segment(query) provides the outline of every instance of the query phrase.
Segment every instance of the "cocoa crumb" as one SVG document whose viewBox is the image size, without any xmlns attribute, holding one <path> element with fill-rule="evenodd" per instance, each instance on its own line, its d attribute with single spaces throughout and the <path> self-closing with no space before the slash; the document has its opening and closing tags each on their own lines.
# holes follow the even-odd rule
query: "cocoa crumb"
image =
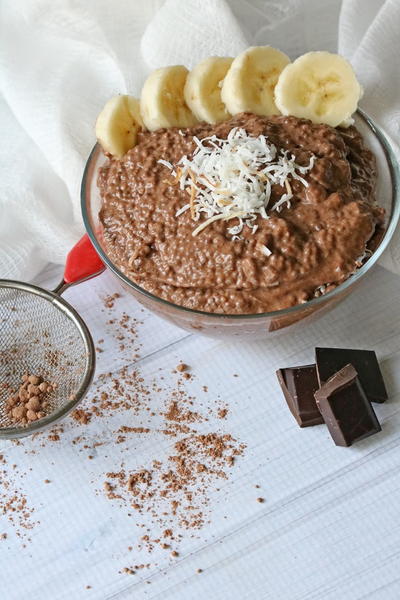
<svg viewBox="0 0 400 600">
<path fill-rule="evenodd" d="M 192 422 L 201 422 L 202 418 L 199 413 L 189 410 L 184 410 L 179 404 L 178 400 L 172 400 L 169 405 L 165 414 L 165 418 L 169 421 L 194 423 Z"/>
<path fill-rule="evenodd" d="M 266 502 L 265 501 L 265 499 L 261 497 L 258 497 L 257 500 L 257 502 L 262 503 Z"/>
<path fill-rule="evenodd" d="M 171 529 L 166 529 L 165 531 L 164 529 L 163 536 L 166 537 L 172 537 L 173 535 L 173 533 Z"/>
<path fill-rule="evenodd" d="M 105 307 L 109 309 L 111 309 L 114 307 L 115 301 L 121 297 L 119 293 L 115 293 L 111 295 L 109 295 L 103 298 L 103 302 Z"/>
<path fill-rule="evenodd" d="M 176 366 L 176 370 L 179 372 L 183 372 L 190 368 L 188 366 L 188 365 L 184 363 L 180 363 Z"/>
<path fill-rule="evenodd" d="M 151 429 L 144 427 L 137 427 L 121 426 L 118 430 L 118 432 L 127 433 L 149 433 Z"/>
<path fill-rule="evenodd" d="M 217 415 L 219 419 L 225 419 L 228 413 L 228 409 L 226 407 L 218 410 Z"/>
<path fill-rule="evenodd" d="M 71 413 L 71 417 L 76 421 L 81 424 L 85 425 L 89 423 L 91 419 L 92 415 L 91 412 L 81 409 L 76 409 Z"/>
</svg>

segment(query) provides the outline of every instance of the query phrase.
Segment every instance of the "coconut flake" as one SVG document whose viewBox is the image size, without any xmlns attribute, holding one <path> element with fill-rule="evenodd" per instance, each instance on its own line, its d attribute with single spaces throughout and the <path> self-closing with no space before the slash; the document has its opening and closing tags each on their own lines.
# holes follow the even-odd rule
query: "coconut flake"
<svg viewBox="0 0 400 600">
<path fill-rule="evenodd" d="M 175 216 L 177 217 L 179 216 L 189 209 L 190 209 L 190 203 L 186 204 L 177 211 L 176 210 Z"/>
<path fill-rule="evenodd" d="M 356 266 L 359 267 L 363 265 L 364 261 L 365 261 L 372 255 L 372 251 L 370 249 L 366 248 L 362 255 L 358 257 L 355 261 Z"/>
<path fill-rule="evenodd" d="M 173 165 L 170 162 L 163 159 L 159 159 L 158 162 L 163 165 L 167 167 L 167 168 L 171 170 L 173 169 Z"/>
<path fill-rule="evenodd" d="M 222 214 L 218 214 L 211 217 L 204 222 L 199 225 L 192 233 L 192 236 L 195 236 L 211 223 L 218 220 L 224 219 L 228 218 L 226 216 Z M 229 217 L 232 218 L 234 217 Z"/>
<path fill-rule="evenodd" d="M 261 245 L 261 251 L 265 256 L 269 257 L 272 253 L 272 251 L 265 245 Z"/>
<path fill-rule="evenodd" d="M 232 128 L 225 140 L 214 135 L 203 138 L 192 136 L 196 147 L 191 157 L 184 156 L 174 165 L 162 159 L 157 161 L 170 169 L 181 189 L 190 193 L 190 202 L 176 212 L 176 217 L 190 208 L 192 219 L 197 222 L 202 215 L 206 218 L 191 234 L 196 236 L 211 223 L 218 220 L 229 220 L 239 217 L 239 224 L 229 228 L 228 233 L 237 239 L 245 226 L 250 228 L 254 234 L 258 226 L 253 223 L 259 216 L 264 219 L 268 218 L 267 210 L 271 197 L 272 185 L 284 187 L 286 191 L 270 210 L 279 212 L 285 203 L 289 208 L 293 194 L 289 179 L 295 179 L 307 186 L 307 182 L 302 176 L 313 168 L 315 157 L 311 157 L 308 166 L 297 165 L 295 156 L 287 151 L 278 151 L 274 144 L 269 142 L 267 136 L 261 135 L 257 137 L 250 136 L 243 128 Z"/>
<path fill-rule="evenodd" d="M 314 292 L 314 297 L 319 297 L 325 294 L 329 285 L 331 284 L 327 283 L 325 284 L 323 284 L 316 288 Z"/>
</svg>

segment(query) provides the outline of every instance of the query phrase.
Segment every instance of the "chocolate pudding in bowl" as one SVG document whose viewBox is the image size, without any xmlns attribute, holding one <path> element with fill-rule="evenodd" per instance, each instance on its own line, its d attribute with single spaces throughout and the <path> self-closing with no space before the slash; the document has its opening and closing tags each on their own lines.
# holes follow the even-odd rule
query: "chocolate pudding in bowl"
<svg viewBox="0 0 400 600">
<path fill-rule="evenodd" d="M 260 338 L 301 325 L 331 308 L 348 294 L 372 267 L 388 243 L 399 217 L 398 174 L 395 162 L 385 138 L 366 116 L 358 111 L 355 126 L 335 128 L 290 116 L 261 117 L 246 112 L 216 125 L 202 123 L 183 129 L 174 128 L 140 132 L 136 145 L 121 158 L 106 157 L 96 145 L 87 164 L 82 187 L 82 206 L 86 228 L 103 260 L 140 302 L 161 316 L 188 330 L 196 330 L 214 336 L 245 336 Z"/>
</svg>

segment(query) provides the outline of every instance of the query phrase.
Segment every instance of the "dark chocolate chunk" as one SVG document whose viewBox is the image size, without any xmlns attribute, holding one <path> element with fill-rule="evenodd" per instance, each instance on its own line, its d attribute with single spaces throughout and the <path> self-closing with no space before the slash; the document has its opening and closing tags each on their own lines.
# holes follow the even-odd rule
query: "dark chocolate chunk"
<svg viewBox="0 0 400 600">
<path fill-rule="evenodd" d="M 348 364 L 335 374 L 314 393 L 317 404 L 335 444 L 339 446 L 350 446 L 354 442 L 378 432 L 381 428 L 371 404 L 362 387 L 355 369 L 352 365 Z"/>
<path fill-rule="evenodd" d="M 374 351 L 353 349 L 327 348 L 316 348 L 315 352 L 318 377 L 320 385 L 327 381 L 334 374 L 348 364 L 352 364 L 358 373 L 359 380 L 364 390 L 367 397 L 370 401 L 381 403 L 388 398 L 387 393 L 380 368 Z"/>
<path fill-rule="evenodd" d="M 324 421 L 319 411 L 314 397 L 314 393 L 319 387 L 316 369 L 316 365 L 307 365 L 303 366 L 277 370 L 277 376 L 289 408 L 298 423 L 300 427 L 304 427 L 323 423 Z"/>
</svg>

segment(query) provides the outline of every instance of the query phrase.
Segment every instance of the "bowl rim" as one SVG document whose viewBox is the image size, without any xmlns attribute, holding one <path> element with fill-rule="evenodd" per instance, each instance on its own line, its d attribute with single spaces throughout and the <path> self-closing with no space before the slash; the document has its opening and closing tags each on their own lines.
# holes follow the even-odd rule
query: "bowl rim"
<svg viewBox="0 0 400 600">
<path fill-rule="evenodd" d="M 369 259 L 353 274 L 331 291 L 321 296 L 293 306 L 273 311 L 258 313 L 215 313 L 188 308 L 174 303 L 155 295 L 136 284 L 120 271 L 103 250 L 92 227 L 86 201 L 87 189 L 91 182 L 89 178 L 92 174 L 92 164 L 97 158 L 101 150 L 100 144 L 96 143 L 87 160 L 83 174 L 81 186 L 81 208 L 84 225 L 87 233 L 98 254 L 108 268 L 120 279 L 131 288 L 162 306 L 166 306 L 189 315 L 205 317 L 218 321 L 225 320 L 253 320 L 285 316 L 324 304 L 350 288 L 366 274 L 376 263 L 390 243 L 400 218 L 400 169 L 393 148 L 387 137 L 379 126 L 368 116 L 366 112 L 359 108 L 357 113 L 376 137 L 381 146 L 387 162 L 392 182 L 392 191 L 393 205 L 389 222 L 384 235 L 378 247 Z"/>
</svg>

